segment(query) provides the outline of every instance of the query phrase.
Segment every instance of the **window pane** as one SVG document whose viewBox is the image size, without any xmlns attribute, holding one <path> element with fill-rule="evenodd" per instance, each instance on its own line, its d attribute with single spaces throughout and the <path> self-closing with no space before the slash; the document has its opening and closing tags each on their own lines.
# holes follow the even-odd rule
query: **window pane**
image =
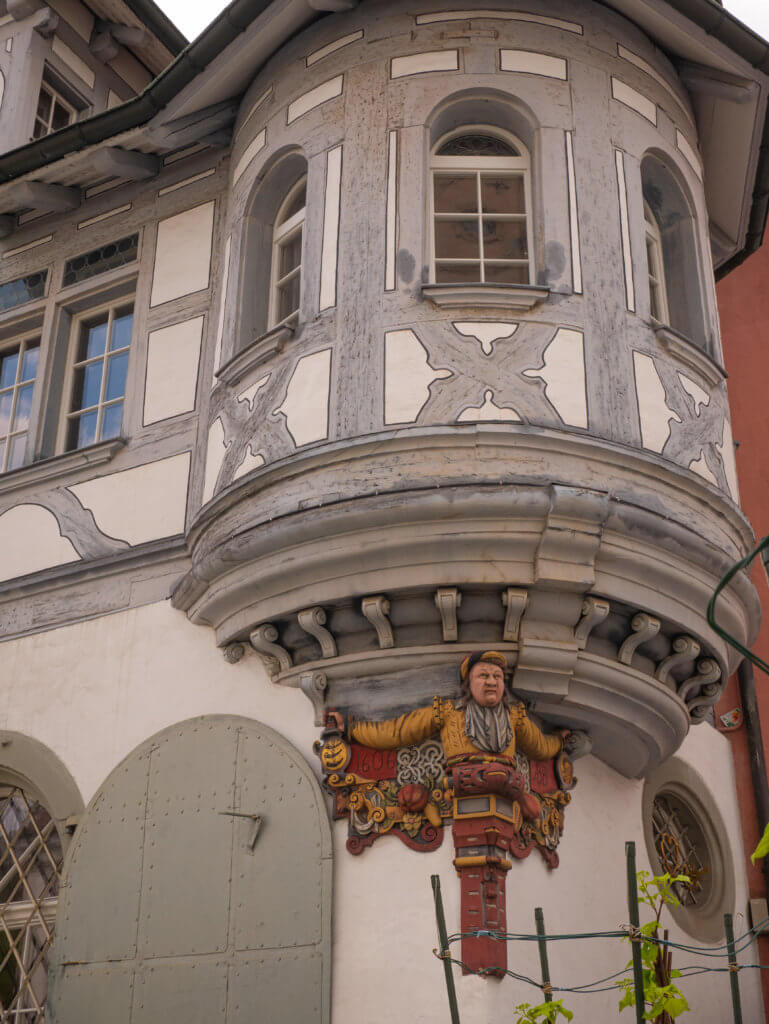
<svg viewBox="0 0 769 1024">
<path fill-rule="evenodd" d="M 529 266 L 497 264 L 490 264 L 486 263 L 484 267 L 485 280 L 489 283 L 512 284 L 529 284 Z"/>
<path fill-rule="evenodd" d="M 0 312 L 28 302 L 44 295 L 47 275 L 47 271 L 34 273 L 7 283 L 0 285 Z"/>
<path fill-rule="evenodd" d="M 49 120 L 51 107 L 52 97 L 44 87 L 42 87 L 38 98 L 37 117 L 46 123 Z"/>
<path fill-rule="evenodd" d="M 522 176 L 482 175 L 481 182 L 483 213 L 525 213 L 525 199 L 524 184 Z"/>
<path fill-rule="evenodd" d="M 72 419 L 70 422 L 68 444 L 68 449 L 79 448 L 92 444 L 96 441 L 97 413 L 94 411 Z"/>
<path fill-rule="evenodd" d="M 44 122 L 36 118 L 35 120 L 33 132 L 33 138 L 37 139 L 45 136 L 48 132 L 47 124 Z"/>
<path fill-rule="evenodd" d="M 9 443 L 9 453 L 7 470 L 15 469 L 23 465 L 24 459 L 27 433 L 13 436 Z"/>
<path fill-rule="evenodd" d="M 477 212 L 477 182 L 475 174 L 462 175 L 457 173 L 448 175 L 436 174 L 434 178 L 434 207 L 436 213 L 452 213 L 456 212 L 467 213 Z"/>
<path fill-rule="evenodd" d="M 105 313 L 101 318 L 88 324 L 84 324 L 82 328 L 80 346 L 77 358 L 78 362 L 86 359 L 90 359 L 103 354 L 106 348 L 108 315 Z"/>
<path fill-rule="evenodd" d="M 67 126 L 70 122 L 71 116 L 69 110 L 55 100 L 54 105 L 53 116 L 51 124 L 51 130 L 55 131 Z"/>
<path fill-rule="evenodd" d="M 301 280 L 301 276 L 297 275 L 278 288 L 278 300 L 277 321 L 280 322 L 288 317 L 299 309 Z"/>
<path fill-rule="evenodd" d="M 105 401 L 109 401 L 115 399 L 124 397 L 125 391 L 125 386 L 128 362 L 128 352 L 123 352 L 110 358 L 108 364 Z"/>
<path fill-rule="evenodd" d="M 5 388 L 10 386 L 15 382 L 17 370 L 19 352 L 18 348 L 11 351 L 7 352 L 0 357 L 0 388 Z"/>
<path fill-rule="evenodd" d="M 281 216 L 277 226 L 279 226 L 284 223 L 296 214 L 306 206 L 306 181 L 295 195 L 290 202 L 281 213 Z"/>
<path fill-rule="evenodd" d="M 0 394 L 0 436 L 6 435 L 10 429 L 10 421 L 13 402 L 13 390 Z"/>
<path fill-rule="evenodd" d="M 121 311 L 115 318 L 113 322 L 112 331 L 110 342 L 110 348 L 112 351 L 123 348 L 127 348 L 130 344 L 133 318 L 133 313 L 130 309 L 129 311 Z"/>
<path fill-rule="evenodd" d="M 480 281 L 480 263 L 466 264 L 436 264 L 436 281 L 439 283 L 475 283 Z"/>
<path fill-rule="evenodd" d="M 478 238 L 478 224 L 476 220 L 464 221 L 447 221 L 441 220 L 435 222 L 435 256 L 440 259 L 476 259 L 480 257 Z"/>
<path fill-rule="evenodd" d="M 4 461 L 5 455 L 6 443 L 4 440 L 0 440 L 0 473 L 4 470 L 5 466 Z M 0 950 L 0 959 L 2 959 L 2 953 Z M 1 996 L 0 999 L 0 1005 L 4 1005 L 1 1001 Z"/>
<path fill-rule="evenodd" d="M 18 430 L 24 429 L 28 426 L 30 417 L 34 385 L 30 384 L 18 390 L 17 395 L 16 407 L 14 416 L 13 429 Z"/>
<path fill-rule="evenodd" d="M 104 409 L 102 422 L 101 437 L 102 440 L 110 439 L 120 435 L 122 425 L 123 403 L 119 402 Z"/>
<path fill-rule="evenodd" d="M 35 379 L 38 362 L 39 352 L 39 343 L 27 344 L 24 355 L 20 379 L 22 381 L 31 381 Z"/>
<path fill-rule="evenodd" d="M 499 221 L 484 219 L 483 223 L 484 239 L 484 256 L 489 259 L 527 259 L 528 255 L 526 221 Z"/>
<path fill-rule="evenodd" d="M 73 410 L 88 408 L 97 404 L 99 400 L 103 365 L 102 361 L 97 361 L 75 370 L 72 406 Z"/>
<path fill-rule="evenodd" d="M 509 143 L 495 136 L 476 133 L 459 136 L 446 142 L 438 151 L 438 155 L 473 156 L 500 156 L 507 157 L 520 155 L 516 149 Z"/>
<path fill-rule="evenodd" d="M 280 244 L 278 276 L 281 278 L 291 271 L 300 266 L 301 262 L 302 240 L 302 233 L 300 232 L 288 240 Z"/>
</svg>

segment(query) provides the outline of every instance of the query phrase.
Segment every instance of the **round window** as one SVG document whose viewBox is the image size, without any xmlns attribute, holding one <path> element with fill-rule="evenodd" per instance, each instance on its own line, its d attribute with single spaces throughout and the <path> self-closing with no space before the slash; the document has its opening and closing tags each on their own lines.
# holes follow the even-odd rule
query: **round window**
<svg viewBox="0 0 769 1024">
<path fill-rule="evenodd" d="M 644 830 L 648 855 L 654 874 L 686 875 L 689 881 L 673 885 L 680 906 L 669 908 L 674 920 L 691 935 L 703 942 L 715 942 L 723 937 L 723 914 L 733 910 L 735 895 L 734 875 L 729 839 L 719 811 L 703 779 L 688 765 L 676 758 L 672 758 L 646 779 L 643 797 Z"/>
</svg>

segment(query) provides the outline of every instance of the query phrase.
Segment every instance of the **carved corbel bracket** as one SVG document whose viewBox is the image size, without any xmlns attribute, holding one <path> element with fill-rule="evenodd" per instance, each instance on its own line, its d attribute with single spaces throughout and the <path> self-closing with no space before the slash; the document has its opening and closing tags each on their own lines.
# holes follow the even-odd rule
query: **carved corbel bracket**
<svg viewBox="0 0 769 1024">
<path fill-rule="evenodd" d="M 671 686 L 672 681 L 670 676 L 673 669 L 686 662 L 694 660 L 700 655 L 701 646 L 695 639 L 689 636 L 683 635 L 676 638 L 673 642 L 673 652 L 660 662 L 655 673 L 655 678 L 665 685 Z"/>
<path fill-rule="evenodd" d="M 502 604 L 507 609 L 503 629 L 503 642 L 517 642 L 519 637 L 520 623 L 528 602 L 528 592 L 523 589 L 509 587 L 501 594 Z"/>
<path fill-rule="evenodd" d="M 720 666 L 714 658 L 703 658 L 697 664 L 696 673 L 681 683 L 678 689 L 678 697 L 686 703 L 693 722 L 698 723 L 705 719 L 708 709 L 716 703 L 723 689 L 721 681 L 722 672 Z M 699 693 L 695 697 L 689 699 L 692 693 Z"/>
<path fill-rule="evenodd" d="M 580 650 L 584 649 L 590 634 L 597 626 L 607 618 L 610 610 L 610 602 L 593 596 L 586 596 L 582 606 L 582 615 L 574 630 L 574 638 Z"/>
<path fill-rule="evenodd" d="M 462 597 L 458 589 L 454 588 L 439 588 L 435 594 L 435 603 L 441 617 L 443 638 L 444 642 L 456 642 L 458 638 L 457 610 L 461 604 Z"/>
<path fill-rule="evenodd" d="M 395 642 L 392 627 L 388 617 L 390 610 L 390 602 L 382 595 L 363 598 L 361 604 L 361 610 L 363 615 L 375 629 L 380 649 L 390 649 L 395 646 Z"/>
<path fill-rule="evenodd" d="M 300 674 L 299 687 L 311 702 L 314 710 L 314 724 L 321 727 L 324 723 L 325 696 L 328 688 L 328 682 L 326 674 L 318 671 Z"/>
<path fill-rule="evenodd" d="M 559 701 L 567 696 L 571 680 L 577 664 L 579 653 L 576 644 L 535 637 L 527 637 L 519 641 L 519 652 L 511 686 L 515 691 L 536 700 L 543 695 L 547 696 L 548 701 Z"/>
<path fill-rule="evenodd" d="M 631 633 L 624 641 L 618 650 L 618 660 L 625 665 L 631 665 L 634 653 L 644 643 L 650 640 L 659 633 L 661 626 L 660 620 L 643 612 L 638 612 L 631 620 Z"/>
<path fill-rule="evenodd" d="M 552 581 L 573 588 L 593 587 L 595 581 L 595 560 L 600 546 L 602 527 L 608 513 L 609 505 L 607 496 L 582 489 L 554 485 L 551 489 L 550 507 L 535 558 L 535 580 Z"/>
<path fill-rule="evenodd" d="M 297 620 L 302 630 L 315 638 L 319 643 L 321 650 L 321 654 L 324 659 L 337 657 L 337 648 L 335 640 L 329 630 L 325 628 L 326 614 L 322 607 L 316 606 L 297 613 Z"/>
<path fill-rule="evenodd" d="M 279 637 L 277 628 L 272 624 L 264 624 L 255 628 L 250 635 L 250 642 L 255 651 L 261 655 L 268 673 L 273 679 L 282 672 L 288 671 L 292 666 L 292 660 L 290 654 L 283 647 L 276 643 Z"/>
<path fill-rule="evenodd" d="M 693 724 L 698 724 L 705 720 L 708 711 L 720 698 L 723 688 L 721 682 L 714 682 L 703 687 L 700 696 L 689 702 L 688 707 Z"/>
</svg>

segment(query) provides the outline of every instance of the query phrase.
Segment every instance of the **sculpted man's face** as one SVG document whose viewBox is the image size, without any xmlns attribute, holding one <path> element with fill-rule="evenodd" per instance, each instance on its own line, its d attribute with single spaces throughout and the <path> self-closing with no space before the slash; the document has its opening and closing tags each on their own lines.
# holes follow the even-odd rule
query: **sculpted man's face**
<svg viewBox="0 0 769 1024">
<path fill-rule="evenodd" d="M 504 690 L 504 674 L 501 666 L 488 662 L 478 662 L 469 672 L 469 686 L 471 695 L 478 704 L 484 707 L 494 707 L 502 701 Z"/>
</svg>

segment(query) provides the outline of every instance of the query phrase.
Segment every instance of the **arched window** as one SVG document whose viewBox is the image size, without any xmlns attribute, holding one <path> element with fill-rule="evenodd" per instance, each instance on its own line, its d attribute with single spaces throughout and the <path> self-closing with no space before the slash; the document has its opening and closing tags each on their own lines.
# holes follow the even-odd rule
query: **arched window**
<svg viewBox="0 0 769 1024">
<path fill-rule="evenodd" d="M 651 316 L 659 322 L 665 324 L 669 323 L 669 317 L 662 240 L 660 229 L 655 216 L 648 202 L 644 202 L 646 250 L 650 299 L 650 308 Z"/>
<path fill-rule="evenodd" d="M 306 207 L 307 180 L 305 176 L 292 187 L 279 209 L 274 228 L 271 276 L 269 328 L 295 322 L 299 314 L 301 291 L 303 237 Z"/>
<path fill-rule="evenodd" d="M 646 246 L 650 291 L 650 314 L 653 319 L 670 327 L 704 349 L 709 345 L 703 302 L 700 261 L 692 207 L 673 169 L 655 155 L 647 154 L 640 165 L 645 215 Z"/>
<path fill-rule="evenodd" d="M 431 160 L 431 280 L 437 283 L 529 284 L 533 279 L 531 235 L 530 160 L 527 150 L 515 136 L 487 126 L 464 126 L 443 137 L 434 148 Z"/>
<path fill-rule="evenodd" d="M 27 791 L 15 785 L 0 785 L 0 1019 L 25 1024 L 39 1024 L 43 1021 L 48 983 L 48 957 L 53 935 L 63 857 L 62 840 L 54 820 L 46 807 Z"/>
</svg>

